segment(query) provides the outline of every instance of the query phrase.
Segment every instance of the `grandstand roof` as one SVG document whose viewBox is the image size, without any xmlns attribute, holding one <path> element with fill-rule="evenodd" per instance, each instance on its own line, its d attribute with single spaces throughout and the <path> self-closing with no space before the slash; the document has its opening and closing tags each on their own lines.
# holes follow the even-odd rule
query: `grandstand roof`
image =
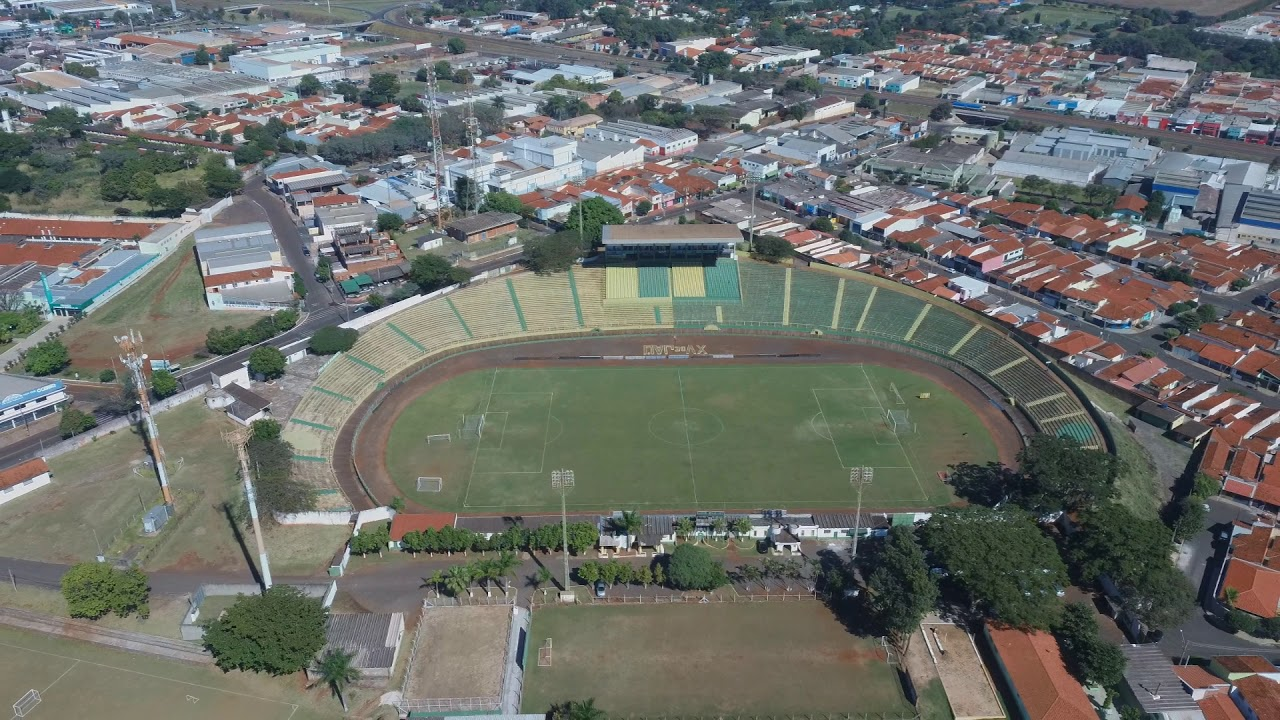
<svg viewBox="0 0 1280 720">
<path fill-rule="evenodd" d="M 706 225 L 702 224 L 687 225 L 605 225 L 602 229 L 602 245 L 629 245 L 640 244 L 647 245 L 667 243 L 692 244 L 704 243 L 711 244 L 737 243 L 742 241 L 742 233 L 735 225 L 727 224 Z"/>
</svg>

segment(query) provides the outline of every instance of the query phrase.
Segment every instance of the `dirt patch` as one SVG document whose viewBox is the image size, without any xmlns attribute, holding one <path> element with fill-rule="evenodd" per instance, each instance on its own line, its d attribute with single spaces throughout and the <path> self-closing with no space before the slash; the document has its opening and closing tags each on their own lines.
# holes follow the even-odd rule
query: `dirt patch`
<svg viewBox="0 0 1280 720">
<path fill-rule="evenodd" d="M 496 698 L 501 693 L 505 659 L 512 616 L 512 606 L 483 606 L 438 607 L 425 609 L 417 637 L 417 654 L 406 681 L 404 697 L 413 700 L 455 698 Z"/>
<path fill-rule="evenodd" d="M 912 644 L 920 643 L 925 654 L 935 666 L 936 674 L 941 680 L 955 717 L 976 718 L 1000 718 L 1004 717 L 994 686 L 967 632 L 952 623 L 925 623 L 913 638 Z"/>
<path fill-rule="evenodd" d="M 1230 0 L 1210 2 L 1206 0 L 1166 0 L 1158 6 L 1170 13 L 1176 13 L 1184 9 L 1202 17 L 1209 18 L 1219 17 L 1239 9 L 1255 4 L 1255 0 Z M 1109 7 L 1128 8 L 1148 8 L 1153 6 L 1150 0 L 1079 0 L 1085 4 Z"/>
<path fill-rule="evenodd" d="M 386 466 L 385 449 L 396 419 L 417 397 L 441 383 L 470 371 L 506 367 L 534 368 L 557 367 L 635 367 L 635 362 L 602 359 L 606 357 L 640 353 L 647 340 L 640 336 L 603 336 L 507 345 L 461 353 L 436 362 L 427 373 L 420 367 L 408 369 L 360 405 L 340 432 L 334 452 L 334 467 L 338 482 L 356 510 L 374 506 L 372 497 L 384 500 L 400 495 Z M 949 369 L 916 356 L 879 347 L 811 338 L 737 335 L 662 334 L 654 336 L 678 345 L 705 344 L 713 353 L 736 355 L 733 359 L 705 359 L 707 363 L 731 365 L 855 363 L 884 366 L 916 373 L 946 388 L 969 406 L 995 441 L 1000 461 L 1012 467 L 1022 446 L 1020 433 L 1009 418 L 978 388 Z M 658 363 L 691 363 L 703 360 L 649 360 L 646 367 Z M 428 510 L 410 501 L 410 511 Z"/>
</svg>

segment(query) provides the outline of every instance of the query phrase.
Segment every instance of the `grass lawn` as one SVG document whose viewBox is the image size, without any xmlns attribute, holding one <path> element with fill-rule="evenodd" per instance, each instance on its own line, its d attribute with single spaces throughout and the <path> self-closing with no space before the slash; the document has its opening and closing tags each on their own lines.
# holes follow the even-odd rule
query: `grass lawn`
<svg viewBox="0 0 1280 720">
<path fill-rule="evenodd" d="M 931 507 L 954 499 L 937 474 L 956 461 L 985 462 L 997 458 L 995 446 L 983 425 L 960 399 L 920 375 L 885 367 L 856 365 L 700 366 L 505 370 L 474 372 L 439 385 L 415 400 L 397 419 L 386 448 L 387 467 L 398 486 L 417 502 L 446 509 L 552 509 L 556 501 L 546 484 L 547 473 L 558 466 L 576 469 L 577 485 L 568 499 L 574 507 L 725 508 L 852 506 L 856 498 L 848 482 L 850 467 L 873 466 L 876 481 L 864 491 L 865 505 L 878 508 Z M 895 436 L 881 419 L 883 406 L 908 409 L 919 433 Z M 461 416 L 484 413 L 486 427 L 480 440 L 462 440 L 458 432 Z M 416 477 L 443 477 L 443 493 L 417 493 Z M 427 445 L 426 434 L 453 433 L 452 442 Z M 889 391 L 895 384 L 905 404 Z"/>
<path fill-rule="evenodd" d="M 1107 418 L 1107 422 L 1117 445 L 1116 453 L 1125 463 L 1124 471 L 1117 480 L 1117 501 L 1139 517 L 1154 518 L 1158 516 L 1162 496 L 1161 481 L 1156 467 L 1148 451 L 1122 423 Z M 1094 404 L 1119 418 L 1125 418 L 1130 407 L 1128 403 L 1083 382 L 1078 384 Z"/>
<path fill-rule="evenodd" d="M 111 614 L 95 622 L 100 627 L 137 632 L 175 639 L 181 639 L 179 626 L 189 607 L 187 600 L 179 596 L 161 596 L 153 595 L 150 599 L 150 615 L 145 620 L 134 615 L 123 619 Z M 6 582 L 0 585 L 0 606 L 22 609 L 64 617 L 69 617 L 66 603 L 59 590 L 32 587 L 19 585 L 16 591 Z"/>
<path fill-rule="evenodd" d="M 130 200 L 108 202 L 100 198 L 100 167 L 95 159 L 80 159 L 75 161 L 75 168 L 65 176 L 66 188 L 61 194 L 44 202 L 37 201 L 31 194 L 9 195 L 15 212 L 112 216 L 117 207 L 129 208 L 136 215 L 145 214 L 148 207 L 144 201 Z M 202 172 L 199 167 L 156 176 L 158 184 L 163 187 L 172 187 L 183 181 L 201 182 Z M 43 172 L 23 166 L 25 172 Z"/>
<path fill-rule="evenodd" d="M 611 714 L 670 715 L 784 715 L 818 713 L 907 713 L 912 709 L 903 696 L 894 671 L 884 662 L 874 641 L 851 636 L 823 604 L 799 603 L 552 607 L 534 610 L 524 688 L 523 712 L 544 713 L 553 702 L 594 697 L 598 707 Z M 550 637 L 553 643 L 551 667 L 537 666 L 537 650 Z"/>
<path fill-rule="evenodd" d="M 203 285 L 192 249 L 194 240 L 187 240 L 172 255 L 150 270 L 132 286 L 102 307 L 71 327 L 61 339 L 69 348 L 73 365 L 68 371 L 94 375 L 102 369 L 112 367 L 111 362 L 118 354 L 118 347 L 113 338 L 124 334 L 131 328 L 143 333 L 146 349 L 151 356 L 189 364 L 196 352 L 204 350 L 204 340 L 210 327 L 228 325 L 247 327 L 263 315 L 253 311 L 211 311 L 205 303 Z"/>
<path fill-rule="evenodd" d="M 357 2 L 346 3 L 342 6 L 337 4 L 327 5 L 323 2 L 317 4 L 297 2 L 271 3 L 270 8 L 279 13 L 288 12 L 291 20 L 316 24 L 333 24 L 369 20 L 370 12 L 356 8 Z M 383 1 L 382 6 L 388 5 Z"/>
<path fill-rule="evenodd" d="M 0 700 L 6 709 L 30 689 L 38 690 L 43 700 L 27 717 L 46 718 L 85 716 L 87 707 L 98 720 L 134 720 L 138 718 L 181 717 L 197 720 L 234 717 L 243 720 L 311 720 L 342 717 L 341 708 L 325 688 L 307 690 L 300 674 L 283 677 L 237 672 L 225 673 L 214 667 L 173 662 L 81 642 L 2 627 L 0 631 Z M 353 708 L 376 697 L 376 691 L 352 691 Z"/>
<path fill-rule="evenodd" d="M 1009 20 L 1017 19 L 1032 22 L 1036 14 L 1040 13 L 1040 22 L 1047 26 L 1055 26 L 1065 21 L 1070 21 L 1072 27 L 1078 27 L 1083 21 L 1085 30 L 1099 23 L 1118 25 L 1124 14 L 1110 9 L 1078 3 L 1064 3 L 1060 5 L 1024 5 L 1025 10 L 1014 16 L 1009 16 Z"/>
</svg>

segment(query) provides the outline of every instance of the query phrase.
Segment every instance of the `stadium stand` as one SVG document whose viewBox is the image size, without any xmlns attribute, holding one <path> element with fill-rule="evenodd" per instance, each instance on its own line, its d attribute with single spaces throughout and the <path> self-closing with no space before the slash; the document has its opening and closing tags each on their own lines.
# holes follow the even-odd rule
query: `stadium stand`
<svg viewBox="0 0 1280 720">
<path fill-rule="evenodd" d="M 639 278 L 638 269 L 633 265 L 611 265 L 606 268 L 607 284 L 607 300 L 633 300 L 640 297 Z"/>
<path fill-rule="evenodd" d="M 791 293 L 789 325 L 798 330 L 806 330 L 819 329 L 825 332 L 830 330 L 839 281 L 836 277 L 823 273 L 798 271 L 793 273 Z"/>
<path fill-rule="evenodd" d="M 511 281 L 522 308 L 529 332 L 535 333 L 577 330 L 581 328 L 568 275 L 564 274 L 544 278 L 542 282 L 522 282 L 523 278 L 516 278 Z"/>
<path fill-rule="evenodd" d="M 672 290 L 675 298 L 706 298 L 706 283 L 705 272 L 702 264 L 677 263 L 672 265 Z"/>
<path fill-rule="evenodd" d="M 513 303 L 510 291 L 506 283 L 501 281 L 492 281 L 468 287 L 466 292 L 456 292 L 450 298 L 475 339 L 484 339 L 518 335 L 523 332 L 519 316 Z"/>
<path fill-rule="evenodd" d="M 671 284 L 670 280 L 671 268 L 666 266 L 641 265 L 638 269 L 638 281 L 639 297 L 644 298 L 666 298 L 671 296 Z"/>
<path fill-rule="evenodd" d="M 1043 365 L 1010 338 L 962 309 L 879 279 L 844 271 L 786 268 L 754 262 L 741 263 L 722 258 L 713 264 L 678 264 L 669 269 L 634 266 L 580 267 L 562 275 L 515 274 L 471 285 L 442 298 L 419 303 L 366 330 L 348 355 L 333 358 L 296 408 L 289 423 L 295 432 L 304 432 L 325 458 L 331 458 L 338 431 L 363 400 L 400 372 L 432 354 L 478 341 L 599 330 L 650 330 L 675 327 L 703 329 L 708 326 L 807 333 L 816 329 L 836 335 L 888 341 L 949 357 L 979 372 L 1016 403 L 1042 430 L 1073 437 L 1090 446 L 1104 444 L 1082 404 Z M 612 302 L 622 290 L 630 293 L 630 302 Z M 664 295 L 636 302 L 643 290 Z"/>
</svg>

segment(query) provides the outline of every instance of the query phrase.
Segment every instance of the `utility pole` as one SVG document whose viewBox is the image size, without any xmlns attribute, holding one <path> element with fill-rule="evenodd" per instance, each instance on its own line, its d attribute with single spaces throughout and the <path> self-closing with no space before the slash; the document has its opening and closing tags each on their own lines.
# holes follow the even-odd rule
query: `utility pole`
<svg viewBox="0 0 1280 720">
<path fill-rule="evenodd" d="M 755 205 L 756 197 L 756 183 L 751 183 L 750 188 L 751 195 L 750 214 L 749 238 L 748 251 L 754 253 L 754 233 L 756 221 Z"/>
<path fill-rule="evenodd" d="M 266 552 L 256 502 L 256 494 L 252 483 L 246 446 L 249 434 L 248 430 L 243 428 L 222 433 L 225 442 L 235 448 L 239 461 L 241 474 L 257 546 L 261 576 L 264 592 L 272 588 L 272 578 L 270 570 L 268 556 Z"/>
<path fill-rule="evenodd" d="M 575 481 L 574 470 L 562 470 L 552 471 L 552 488 L 559 490 L 561 498 L 562 530 L 563 572 L 563 587 L 566 592 L 570 589 L 569 578 L 569 553 L 567 528 L 566 496 L 568 491 L 574 487 Z"/>
<path fill-rule="evenodd" d="M 850 482 L 856 490 L 857 496 L 857 511 L 855 519 L 855 529 L 852 548 L 852 559 L 856 561 L 859 543 L 863 494 L 865 487 L 871 484 L 873 479 L 873 467 L 855 467 L 850 469 Z"/>
<path fill-rule="evenodd" d="M 130 329 L 128 335 L 114 338 L 121 350 L 120 360 L 132 375 L 139 398 L 141 418 L 152 453 L 165 504 L 171 517 L 175 511 L 175 502 L 170 488 L 164 462 L 165 456 L 159 440 L 158 431 L 151 413 L 150 403 L 143 371 L 143 364 L 149 357 L 141 351 L 142 336 Z"/>
</svg>

